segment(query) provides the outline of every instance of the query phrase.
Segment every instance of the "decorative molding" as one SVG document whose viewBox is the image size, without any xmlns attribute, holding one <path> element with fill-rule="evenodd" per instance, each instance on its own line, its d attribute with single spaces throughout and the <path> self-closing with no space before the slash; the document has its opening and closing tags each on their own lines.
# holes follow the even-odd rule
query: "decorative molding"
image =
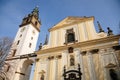
<svg viewBox="0 0 120 80">
<path fill-rule="evenodd" d="M 103 43 L 107 43 L 108 41 L 115 42 L 113 41 L 118 41 L 120 36 L 120 35 L 115 35 L 117 36 L 111 36 L 103 38 L 91 40 L 82 42 L 78 42 L 74 44 L 67 45 L 61 46 L 50 48 L 45 49 L 41 50 L 39 50 L 35 53 L 39 54 L 43 54 L 49 52 L 49 53 L 51 52 L 62 51 L 60 50 L 64 51 L 62 50 L 67 50 L 69 46 L 70 47 L 75 47 L 73 48 L 80 47 L 85 47 L 94 45 Z M 118 45 L 118 42 L 114 43 L 111 43 L 97 46 L 100 50 L 101 49 L 104 47 L 102 46 L 109 47 L 111 46 L 109 45 L 113 46 Z M 90 47 L 90 49 L 94 49 L 95 48 L 96 50 L 96 46 L 93 46 L 94 47 Z M 87 48 L 86 47 L 86 49 L 87 49 Z"/>
<path fill-rule="evenodd" d="M 57 55 L 56 57 L 57 59 L 61 59 L 62 57 L 62 55 Z"/>
<path fill-rule="evenodd" d="M 48 59 L 51 60 L 55 58 L 54 56 L 49 56 Z"/>
<path fill-rule="evenodd" d="M 87 51 L 82 51 L 81 53 L 82 55 L 86 55 Z"/>
<path fill-rule="evenodd" d="M 98 52 L 100 50 L 98 49 L 94 49 L 90 50 L 90 53 L 94 53 L 93 54 Z"/>
</svg>

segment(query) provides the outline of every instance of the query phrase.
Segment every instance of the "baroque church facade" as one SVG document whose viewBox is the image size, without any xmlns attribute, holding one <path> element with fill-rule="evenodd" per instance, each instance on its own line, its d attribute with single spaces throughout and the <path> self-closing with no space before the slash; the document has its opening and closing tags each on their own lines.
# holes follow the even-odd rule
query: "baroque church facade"
<svg viewBox="0 0 120 80">
<path fill-rule="evenodd" d="M 97 22 L 98 24 L 99 32 L 97 33 L 95 29 L 94 22 L 94 17 L 75 17 L 71 16 L 66 18 L 51 28 L 49 29 L 50 35 L 49 34 L 49 39 L 46 38 L 45 44 L 42 46 L 41 45 L 39 50 L 35 52 L 37 55 L 35 70 L 34 75 L 34 79 L 32 80 L 119 80 L 120 70 L 120 48 L 119 43 L 120 35 L 113 35 L 112 31 L 108 26 L 108 32 L 106 33 L 102 28 L 99 22 Z"/>
<path fill-rule="evenodd" d="M 39 35 L 41 23 L 39 19 L 39 12 L 37 6 L 28 16 L 24 17 L 22 22 L 20 26 L 10 51 L 10 55 L 7 59 L 6 62 L 10 64 L 10 65 L 6 66 L 7 70 L 6 70 L 9 80 L 29 80 L 30 75 L 31 63 L 35 63 L 33 80 L 119 80 L 120 68 L 120 45 L 119 43 L 120 35 L 114 35 L 111 30 L 108 26 L 108 31 L 106 32 L 103 30 L 99 22 L 98 23 L 97 21 L 98 25 L 99 32 L 96 32 L 94 24 L 94 18 L 93 16 L 89 17 L 77 17 L 71 16 L 67 17 L 51 28 L 49 30 L 49 39 L 47 36 L 44 44 L 39 46 L 39 50 L 35 51 L 36 46 L 38 37 Z"/>
</svg>

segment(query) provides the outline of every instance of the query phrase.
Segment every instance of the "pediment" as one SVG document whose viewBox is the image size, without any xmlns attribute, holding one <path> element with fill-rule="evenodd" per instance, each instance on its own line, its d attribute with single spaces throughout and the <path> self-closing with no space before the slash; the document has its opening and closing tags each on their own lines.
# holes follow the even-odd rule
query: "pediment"
<svg viewBox="0 0 120 80">
<path fill-rule="evenodd" d="M 59 28 L 69 25 L 82 22 L 87 20 L 91 20 L 92 19 L 93 21 L 94 17 L 93 16 L 91 17 L 76 17 L 70 16 L 66 18 L 61 21 L 57 24 L 53 26 L 50 30 L 57 28 Z"/>
</svg>

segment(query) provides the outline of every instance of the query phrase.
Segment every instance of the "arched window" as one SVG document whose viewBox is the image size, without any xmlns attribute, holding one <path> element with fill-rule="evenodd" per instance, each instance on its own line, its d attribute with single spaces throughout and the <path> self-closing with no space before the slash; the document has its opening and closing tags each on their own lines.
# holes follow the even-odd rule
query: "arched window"
<svg viewBox="0 0 120 80">
<path fill-rule="evenodd" d="M 66 30 L 65 39 L 65 44 L 73 42 L 75 42 L 75 32 L 73 30 L 73 28 L 71 29 Z"/>
<path fill-rule="evenodd" d="M 70 42 L 74 42 L 75 40 L 75 38 L 74 33 L 69 33 L 67 36 L 67 42 L 69 43 Z"/>
</svg>

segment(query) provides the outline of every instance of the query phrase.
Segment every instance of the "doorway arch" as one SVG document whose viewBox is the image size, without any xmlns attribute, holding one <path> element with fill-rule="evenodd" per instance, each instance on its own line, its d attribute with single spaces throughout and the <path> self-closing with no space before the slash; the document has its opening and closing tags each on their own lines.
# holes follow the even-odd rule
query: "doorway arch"
<svg viewBox="0 0 120 80">
<path fill-rule="evenodd" d="M 29 80 L 31 71 L 32 65 L 34 61 L 31 59 L 26 59 L 28 60 L 24 60 L 22 66 L 21 70 L 20 68 L 21 75 L 20 76 L 20 80 Z"/>
</svg>

